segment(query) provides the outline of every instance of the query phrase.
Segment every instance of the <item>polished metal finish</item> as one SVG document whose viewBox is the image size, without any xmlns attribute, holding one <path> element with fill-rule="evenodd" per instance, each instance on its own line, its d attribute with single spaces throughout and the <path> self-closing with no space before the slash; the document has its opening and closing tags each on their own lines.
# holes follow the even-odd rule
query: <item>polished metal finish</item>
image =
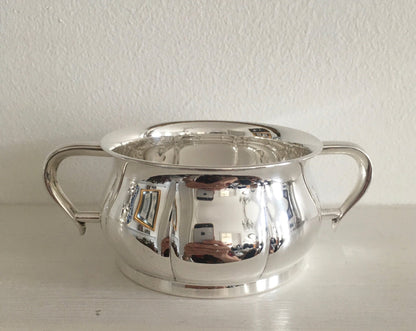
<svg viewBox="0 0 416 331">
<path fill-rule="evenodd" d="M 263 292 L 280 285 L 293 276 L 304 264 L 304 257 L 316 239 L 323 215 L 337 223 L 365 192 L 371 179 L 371 163 L 368 157 L 358 146 L 346 143 L 322 143 L 316 138 L 304 132 L 277 126 L 235 122 L 200 121 L 170 123 L 154 126 L 142 132 L 126 130 L 110 134 L 102 139 L 101 146 L 68 146 L 51 154 L 45 168 L 45 182 L 51 195 L 77 223 L 83 233 L 86 221 L 100 220 L 103 231 L 118 254 L 118 264 L 122 272 L 139 284 L 170 294 L 197 297 L 229 297 Z M 79 212 L 65 196 L 56 180 L 57 167 L 63 159 L 73 155 L 87 155 L 112 156 L 114 160 L 113 177 L 101 212 Z M 356 187 L 340 208 L 332 210 L 322 209 L 310 183 L 309 159 L 321 154 L 343 154 L 353 157 L 359 165 L 360 175 Z"/>
<path fill-rule="evenodd" d="M 355 144 L 340 142 L 325 142 L 323 148 L 322 155 L 329 154 L 343 154 L 352 157 L 357 163 L 359 167 L 359 178 L 353 190 L 342 205 L 337 209 L 322 209 L 322 216 L 329 217 L 332 219 L 334 225 L 339 222 L 344 215 L 356 204 L 366 191 L 372 179 L 372 165 L 368 156 L 362 148 Z"/>
<path fill-rule="evenodd" d="M 74 221 L 81 234 L 84 234 L 86 230 L 85 223 L 93 223 L 100 222 L 100 212 L 96 211 L 92 211 L 80 212 L 63 192 L 58 182 L 57 175 L 58 168 L 61 162 L 65 159 L 72 156 L 110 156 L 102 150 L 100 146 L 96 145 L 70 145 L 58 149 L 51 153 L 48 157 L 44 167 L 44 180 L 47 190 L 54 199 Z"/>
</svg>

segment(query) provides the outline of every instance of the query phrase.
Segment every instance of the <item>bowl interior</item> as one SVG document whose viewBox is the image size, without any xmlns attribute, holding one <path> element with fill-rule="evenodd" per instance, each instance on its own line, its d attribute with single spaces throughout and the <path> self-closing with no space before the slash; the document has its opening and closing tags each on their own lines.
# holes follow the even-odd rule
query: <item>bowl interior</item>
<svg viewBox="0 0 416 331">
<path fill-rule="evenodd" d="M 232 122 L 199 121 L 201 122 L 182 122 L 163 124 L 151 127 L 140 134 L 131 134 L 123 138 L 121 131 L 103 139 L 103 148 L 116 155 L 125 158 L 145 161 L 174 166 L 220 168 L 263 166 L 280 163 L 310 156 L 314 153 L 319 151 L 321 147 L 320 141 L 314 137 L 301 131 L 287 128 L 257 124 Z M 122 135 L 116 139 L 114 135 Z"/>
</svg>

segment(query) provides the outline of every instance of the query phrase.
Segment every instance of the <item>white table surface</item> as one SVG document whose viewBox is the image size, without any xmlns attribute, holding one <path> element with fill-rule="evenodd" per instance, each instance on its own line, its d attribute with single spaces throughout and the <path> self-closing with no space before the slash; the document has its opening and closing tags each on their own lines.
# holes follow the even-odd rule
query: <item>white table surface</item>
<svg viewBox="0 0 416 331">
<path fill-rule="evenodd" d="M 400 207 L 355 207 L 334 232 L 329 223 L 323 223 L 318 241 L 308 256 L 308 268 L 291 282 L 276 290 L 264 294 L 232 299 L 212 300 L 182 298 L 159 293 L 140 287 L 123 276 L 114 263 L 115 255 L 105 240 L 98 225 L 89 225 L 85 236 L 79 236 L 76 228 L 64 213 L 56 206 L 2 205 L 0 209 L 0 330 L 25 329 L 60 330 L 64 329 L 109 330 L 165 330 L 226 329 L 257 330 L 416 330 L 416 206 Z"/>
</svg>

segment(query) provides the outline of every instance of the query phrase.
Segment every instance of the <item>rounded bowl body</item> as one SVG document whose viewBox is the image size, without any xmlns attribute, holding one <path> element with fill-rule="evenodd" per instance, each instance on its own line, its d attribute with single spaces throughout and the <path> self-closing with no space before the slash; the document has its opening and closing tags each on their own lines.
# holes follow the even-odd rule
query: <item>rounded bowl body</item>
<svg viewBox="0 0 416 331">
<path fill-rule="evenodd" d="M 119 267 L 126 275 L 142 285 L 164 292 L 181 295 L 201 297 L 218 297 L 251 294 L 274 288 L 289 279 L 301 267 L 303 258 L 315 240 L 320 226 L 321 215 L 318 200 L 312 188 L 308 168 L 308 160 L 321 151 L 322 145 L 316 138 L 298 131 L 284 128 L 231 122 L 186 122 L 158 126 L 148 129 L 144 134 L 123 136 L 112 134 L 103 139 L 102 148 L 114 156 L 114 173 L 101 216 L 102 229 L 119 256 Z"/>
</svg>

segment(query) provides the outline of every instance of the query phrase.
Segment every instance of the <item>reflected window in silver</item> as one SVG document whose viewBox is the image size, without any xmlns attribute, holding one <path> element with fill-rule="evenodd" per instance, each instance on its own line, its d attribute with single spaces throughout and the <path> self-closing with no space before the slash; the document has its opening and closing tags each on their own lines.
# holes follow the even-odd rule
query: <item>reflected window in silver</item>
<svg viewBox="0 0 416 331">
<path fill-rule="evenodd" d="M 140 199 L 136 211 L 135 216 L 135 220 L 147 228 L 154 231 L 156 223 L 159 205 L 160 199 L 160 190 L 154 189 L 141 189 L 140 192 Z"/>
</svg>

